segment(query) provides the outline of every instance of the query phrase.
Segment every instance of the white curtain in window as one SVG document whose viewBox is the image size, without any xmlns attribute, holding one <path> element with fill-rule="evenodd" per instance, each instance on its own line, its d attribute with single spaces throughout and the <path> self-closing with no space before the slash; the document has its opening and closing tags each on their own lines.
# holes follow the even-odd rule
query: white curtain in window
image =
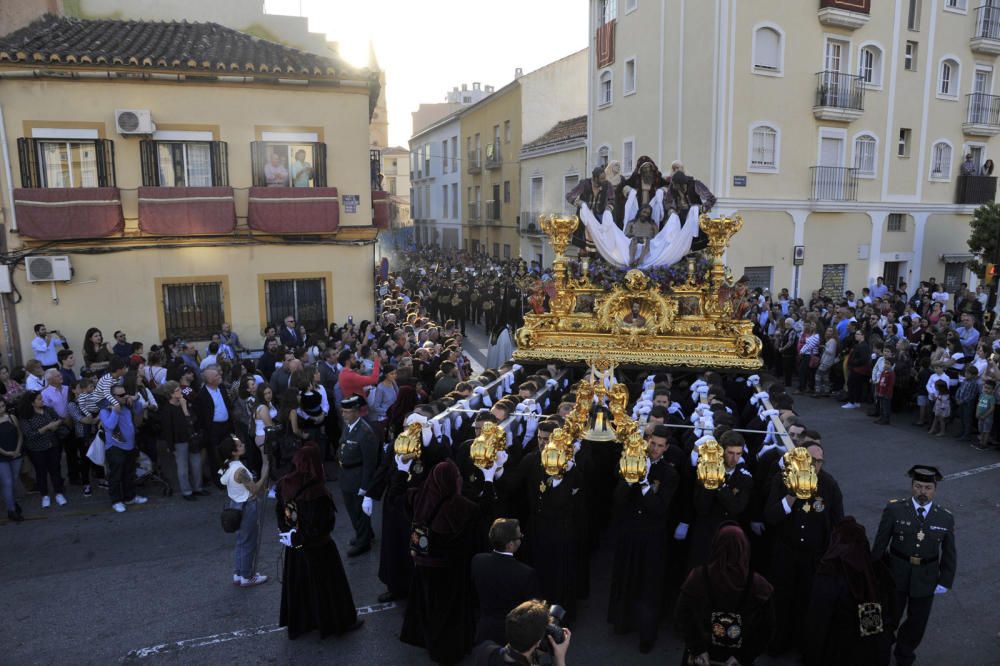
<svg viewBox="0 0 1000 666">
<path fill-rule="evenodd" d="M 186 143 L 187 178 L 189 186 L 198 187 L 212 186 L 210 149 L 209 144 L 205 143 Z"/>
<path fill-rule="evenodd" d="M 43 184 L 47 187 L 70 187 L 69 161 L 67 152 L 68 144 L 62 143 L 43 143 L 41 149 L 45 180 Z"/>
<path fill-rule="evenodd" d="M 932 169 L 932 177 L 945 179 L 950 178 L 952 152 L 952 148 L 948 144 L 942 143 L 938 143 L 933 146 Z"/>
<path fill-rule="evenodd" d="M 600 95 L 599 104 L 603 105 L 612 103 L 612 76 L 610 72 L 604 72 L 600 78 Z"/>
<path fill-rule="evenodd" d="M 876 140 L 870 136 L 863 136 L 857 138 L 855 142 L 855 154 L 854 167 L 858 170 L 858 175 L 867 176 L 875 176 Z"/>
<path fill-rule="evenodd" d="M 957 81 L 954 80 L 958 71 L 957 64 L 953 61 L 947 60 L 942 63 L 941 68 L 939 86 L 939 94 L 953 96 L 957 93 Z"/>
<path fill-rule="evenodd" d="M 758 29 L 755 34 L 754 55 L 754 67 L 762 69 L 773 70 L 777 71 L 781 69 L 780 55 L 780 36 L 778 32 L 771 28 L 764 27 Z"/>
<path fill-rule="evenodd" d="M 752 137 L 751 158 L 751 166 L 755 168 L 768 169 L 772 169 L 776 168 L 777 147 L 777 132 L 773 128 L 765 126 L 761 126 L 754 129 Z"/>
<path fill-rule="evenodd" d="M 74 186 L 87 187 L 96 187 L 99 185 L 98 180 L 97 168 L 96 147 L 93 143 L 80 143 L 72 145 L 72 152 L 74 159 L 74 172 L 79 172 L 79 182 L 74 182 Z"/>
</svg>

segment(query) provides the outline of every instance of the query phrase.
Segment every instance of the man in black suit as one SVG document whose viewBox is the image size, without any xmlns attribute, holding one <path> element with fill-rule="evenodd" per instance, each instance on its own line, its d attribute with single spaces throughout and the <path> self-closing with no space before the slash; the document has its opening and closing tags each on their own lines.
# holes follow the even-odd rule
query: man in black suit
<svg viewBox="0 0 1000 666">
<path fill-rule="evenodd" d="M 206 475 L 213 481 L 216 486 L 222 488 L 216 471 L 221 467 L 216 451 L 219 443 L 233 432 L 231 424 L 232 404 L 229 393 L 222 385 L 222 375 L 218 366 L 210 365 L 202 373 L 203 387 L 194 400 L 195 421 L 202 436 L 202 445 L 206 451 L 209 463 L 204 469 Z"/>
<path fill-rule="evenodd" d="M 295 318 L 291 315 L 287 315 L 284 320 L 284 324 L 279 331 L 279 336 L 281 344 L 287 348 L 294 350 L 302 345 L 304 341 L 302 341 L 296 328 L 296 323 Z"/>
<path fill-rule="evenodd" d="M 283 393 L 288 390 L 297 388 L 292 386 L 291 381 L 292 375 L 298 370 L 302 369 L 302 363 L 295 356 L 294 350 L 286 349 L 283 358 L 282 366 L 276 369 L 271 376 L 269 383 L 271 387 L 273 396 L 273 400 L 275 404 L 280 404 L 280 400 Z"/>
<path fill-rule="evenodd" d="M 516 560 L 514 555 L 524 538 L 517 519 L 498 518 L 492 525 L 489 532 L 489 538 L 494 550 L 489 553 L 481 553 L 474 556 L 471 565 L 471 574 L 479 601 L 479 617 L 474 642 L 478 644 L 488 640 L 501 644 L 505 643 L 505 618 L 510 611 L 522 602 L 538 597 L 541 591 L 537 575 L 533 568 Z"/>
</svg>

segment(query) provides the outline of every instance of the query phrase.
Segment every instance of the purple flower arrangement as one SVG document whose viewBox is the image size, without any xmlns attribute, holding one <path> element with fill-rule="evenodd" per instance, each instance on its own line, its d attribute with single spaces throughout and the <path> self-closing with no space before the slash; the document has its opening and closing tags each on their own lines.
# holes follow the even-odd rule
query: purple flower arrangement
<svg viewBox="0 0 1000 666">
<path fill-rule="evenodd" d="M 656 284 L 662 293 L 670 293 L 673 287 L 688 282 L 688 264 L 686 258 L 680 262 L 668 267 L 658 267 L 642 271 Z M 599 257 L 591 260 L 589 264 L 589 274 L 591 282 L 596 286 L 608 291 L 617 284 L 623 284 L 625 276 L 629 269 L 620 269 L 609 264 Z M 698 254 L 695 264 L 695 283 L 702 284 L 708 280 L 710 268 L 710 259 L 702 254 Z M 579 261 L 571 260 L 569 266 L 570 275 L 576 279 L 581 279 L 583 275 L 582 267 Z"/>
</svg>

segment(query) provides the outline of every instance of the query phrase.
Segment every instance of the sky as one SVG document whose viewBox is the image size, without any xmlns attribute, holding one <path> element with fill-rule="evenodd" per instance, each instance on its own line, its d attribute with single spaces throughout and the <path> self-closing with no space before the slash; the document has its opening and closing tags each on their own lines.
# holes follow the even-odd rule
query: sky
<svg viewBox="0 0 1000 666">
<path fill-rule="evenodd" d="M 329 40 L 339 42 L 342 56 L 356 64 L 367 64 L 368 40 L 372 39 L 379 64 L 385 71 L 390 145 L 407 146 L 412 126 L 410 113 L 422 103 L 444 102 L 447 91 L 464 83 L 478 82 L 499 88 L 512 81 L 516 67 L 529 72 L 588 46 L 588 4 L 585 0 L 506 0 L 499 2 L 475 0 L 266 0 L 267 12 L 308 16 L 310 31 L 326 33 Z"/>
</svg>

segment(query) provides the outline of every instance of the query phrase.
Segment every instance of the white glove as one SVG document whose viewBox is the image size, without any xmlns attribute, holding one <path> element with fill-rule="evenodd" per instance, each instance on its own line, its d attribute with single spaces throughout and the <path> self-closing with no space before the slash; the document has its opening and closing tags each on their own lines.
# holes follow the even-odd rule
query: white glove
<svg viewBox="0 0 1000 666">
<path fill-rule="evenodd" d="M 936 595 L 943 594 L 949 591 L 948 588 L 945 587 L 939 584 L 935 587 L 934 594 Z"/>
<path fill-rule="evenodd" d="M 297 529 L 293 528 L 287 532 L 279 532 L 279 542 L 283 545 L 287 547 L 293 547 L 292 538 Z"/>
<path fill-rule="evenodd" d="M 644 496 L 648 493 L 651 487 L 647 480 L 643 480 L 641 484 L 641 494 Z"/>
<path fill-rule="evenodd" d="M 358 490 L 358 496 L 360 497 L 364 497 L 366 494 L 366 490 L 362 488 Z"/>
<path fill-rule="evenodd" d="M 753 520 L 750 524 L 752 532 L 756 535 L 761 536 L 765 529 L 764 523 L 760 522 L 753 522 Z"/>
<path fill-rule="evenodd" d="M 362 502 L 362 510 L 369 518 L 372 514 L 373 508 L 373 500 L 369 497 L 365 497 Z"/>
<path fill-rule="evenodd" d="M 562 479 L 560 478 L 552 478 L 551 483 L 551 487 L 553 488 L 557 488 L 562 481 Z"/>
<path fill-rule="evenodd" d="M 440 439 L 442 433 L 441 422 L 436 419 L 430 422 L 434 437 L 437 439 Z"/>
<path fill-rule="evenodd" d="M 394 459 L 395 459 L 397 470 L 408 474 L 413 463 L 413 459 L 404 462 L 401 455 L 396 455 Z"/>
<path fill-rule="evenodd" d="M 489 467 L 482 470 L 484 478 L 487 483 L 493 483 L 496 473 L 498 469 L 498 461 Z"/>
<path fill-rule="evenodd" d="M 675 529 L 674 538 L 676 540 L 683 540 L 686 538 L 688 530 L 688 524 L 683 522 L 678 524 L 677 528 Z"/>
</svg>

